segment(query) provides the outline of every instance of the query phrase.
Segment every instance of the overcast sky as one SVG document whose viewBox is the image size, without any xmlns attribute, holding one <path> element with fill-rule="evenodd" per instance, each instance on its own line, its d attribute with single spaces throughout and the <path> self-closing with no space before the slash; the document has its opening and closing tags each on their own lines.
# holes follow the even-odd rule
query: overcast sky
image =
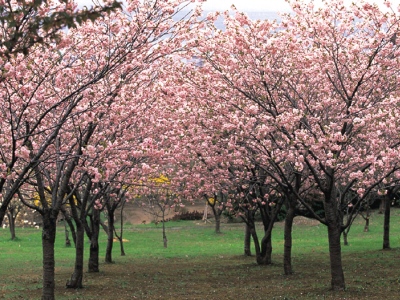
<svg viewBox="0 0 400 300">
<path fill-rule="evenodd" d="M 233 3 L 238 10 L 256 12 L 256 11 L 263 12 L 273 11 L 274 12 L 279 12 L 290 11 L 290 6 L 283 0 L 208 0 L 204 5 L 204 10 L 228 10 Z M 93 2 L 90 0 L 75 0 L 81 5 L 85 5 L 89 6 Z M 378 3 L 381 7 L 385 7 L 383 4 L 384 0 L 368 0 L 368 2 L 374 2 Z M 392 5 L 396 8 L 400 4 L 400 0 L 391 0 Z M 322 0 L 314 0 L 315 5 L 321 5 Z M 354 1 L 358 0 L 344 0 L 345 3 L 350 4 Z"/>
<path fill-rule="evenodd" d="M 273 12 L 282 11 L 286 11 L 290 10 L 290 6 L 283 0 L 208 0 L 203 6 L 205 10 L 224 10 L 229 9 L 232 4 L 234 4 L 238 10 L 249 11 L 275 11 Z"/>
</svg>

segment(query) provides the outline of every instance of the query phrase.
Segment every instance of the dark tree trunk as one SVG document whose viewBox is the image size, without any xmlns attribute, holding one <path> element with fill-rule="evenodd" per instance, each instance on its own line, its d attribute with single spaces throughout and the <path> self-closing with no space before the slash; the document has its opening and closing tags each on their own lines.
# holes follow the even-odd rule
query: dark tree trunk
<svg viewBox="0 0 400 300">
<path fill-rule="evenodd" d="M 370 217 L 368 212 L 366 219 L 365 220 L 364 232 L 369 232 L 369 229 Z"/>
<path fill-rule="evenodd" d="M 109 211 L 108 209 L 108 235 L 106 251 L 105 260 L 106 263 L 113 263 L 112 258 L 113 239 L 114 237 L 114 211 L 110 209 Z"/>
<path fill-rule="evenodd" d="M 96 209 L 93 208 L 92 216 L 91 221 L 91 226 L 90 247 L 90 252 L 88 264 L 88 272 L 99 272 L 99 247 L 98 240 L 100 229 L 100 211 Z"/>
<path fill-rule="evenodd" d="M 120 237 L 119 242 L 120 242 L 120 246 L 121 256 L 125 256 L 124 245 L 124 243 L 122 237 Z"/>
<path fill-rule="evenodd" d="M 390 249 L 390 234 L 389 236 L 390 228 L 390 216 L 391 202 L 391 198 L 389 194 L 389 193 L 385 196 L 385 200 L 384 219 L 384 226 L 383 245 L 383 249 L 386 250 Z"/>
<path fill-rule="evenodd" d="M 257 263 L 260 265 L 268 265 L 272 264 L 272 248 L 271 231 L 266 231 L 264 236 L 261 242 L 261 250 L 260 254 L 257 258 Z"/>
<path fill-rule="evenodd" d="M 166 234 L 165 223 L 165 210 L 162 210 L 162 222 L 163 238 L 163 242 L 164 248 L 167 248 L 167 242 L 168 242 Z"/>
<path fill-rule="evenodd" d="M 283 260 L 284 266 L 284 271 L 285 275 L 289 275 L 293 274 L 292 259 L 291 261 L 292 253 L 292 237 L 293 223 L 295 216 L 295 211 L 296 207 L 297 199 L 295 194 L 291 192 L 286 190 L 286 195 L 288 196 L 287 207 L 287 213 L 285 218 L 284 237 L 284 256 Z M 299 193 L 301 185 L 301 177 L 302 179 L 301 173 L 295 173 L 295 190 L 296 194 Z"/>
<path fill-rule="evenodd" d="M 333 191 L 330 197 L 325 200 L 325 213 L 328 230 L 329 250 L 330 257 L 331 275 L 331 288 L 336 291 L 345 290 L 345 282 L 343 270 L 342 266 L 341 247 L 341 221 L 338 215 L 336 204 L 336 195 Z"/>
<path fill-rule="evenodd" d="M 123 212 L 126 201 L 124 198 L 122 205 L 121 204 L 120 217 L 120 237 L 119 235 L 120 246 L 121 256 L 125 256 L 124 246 L 123 237 L 123 228 L 124 230 L 123 224 L 124 226 L 123 217 Z"/>
<path fill-rule="evenodd" d="M 366 211 L 366 216 L 364 217 L 365 221 L 364 232 L 369 232 L 370 215 L 370 197 L 367 198 Z"/>
<path fill-rule="evenodd" d="M 217 213 L 215 216 L 215 232 L 218 234 L 222 233 L 221 232 L 220 226 L 221 222 L 220 215 Z"/>
<path fill-rule="evenodd" d="M 46 209 L 43 213 L 42 217 L 43 219 L 42 240 L 43 262 L 43 279 L 42 296 L 42 300 L 55 300 L 55 267 L 54 246 L 56 234 L 56 217 L 51 214 L 52 211 L 50 209 Z"/>
<path fill-rule="evenodd" d="M 120 246 L 120 248 L 121 256 L 125 256 L 124 246 L 123 239 L 123 209 L 125 204 L 125 200 L 122 201 L 124 201 L 121 207 L 120 214 L 120 232 L 119 236 L 117 232 L 114 227 L 114 231 L 115 235 L 119 242 Z M 165 237 L 164 244 L 165 249 L 166 247 L 166 240 L 164 224 L 165 220 L 165 215 L 163 214 L 162 218 L 163 226 L 163 230 L 164 234 L 162 235 Z"/>
<path fill-rule="evenodd" d="M 337 291 L 341 290 L 345 290 L 345 282 L 343 270 L 342 265 L 341 251 L 340 234 L 340 230 L 336 226 L 328 225 L 329 252 L 330 252 L 331 276 L 331 285 L 332 289 Z"/>
<path fill-rule="evenodd" d="M 74 242 L 75 248 L 76 246 L 76 235 L 74 223 L 72 222 L 71 218 L 66 218 L 63 220 L 66 220 L 68 224 L 69 230 L 71 231 L 72 239 Z"/>
<path fill-rule="evenodd" d="M 214 204 L 212 205 L 211 205 L 215 221 L 215 231 L 218 235 L 219 234 L 221 233 L 220 226 L 220 215 L 215 206 L 215 204 Z"/>
<path fill-rule="evenodd" d="M 249 225 L 246 223 L 245 222 L 245 227 L 244 244 L 244 255 L 247 256 L 251 256 L 251 233 Z"/>
<path fill-rule="evenodd" d="M 348 234 L 347 230 L 345 230 L 343 231 L 343 235 L 344 245 L 347 246 L 348 246 L 348 240 L 347 236 L 348 238 Z"/>
<path fill-rule="evenodd" d="M 83 286 L 82 282 L 83 280 L 83 271 L 84 249 L 84 228 L 82 223 L 80 220 L 76 222 L 76 251 L 75 264 L 74 271 L 69 281 L 67 282 L 66 287 L 69 288 L 82 288 Z"/>
<path fill-rule="evenodd" d="M 295 202 L 289 199 L 288 204 L 287 215 L 286 213 L 284 232 L 284 257 L 283 261 L 284 265 L 284 271 L 285 275 L 289 275 L 293 274 L 292 264 L 291 260 L 292 244 L 292 232 L 293 222 L 295 215 Z"/>
<path fill-rule="evenodd" d="M 260 258 L 261 260 L 261 249 L 259 241 L 254 224 L 252 225 L 250 225 L 250 232 L 253 239 L 254 246 L 255 248 L 255 252 L 257 263 Z"/>
<path fill-rule="evenodd" d="M 71 247 L 71 242 L 69 238 L 69 232 L 67 227 L 67 223 L 64 218 L 64 222 L 65 238 L 65 246 L 67 247 Z"/>
<path fill-rule="evenodd" d="M 274 223 L 281 208 L 283 204 L 283 202 L 281 199 L 272 210 L 267 206 L 258 207 L 260 208 L 260 210 L 263 224 L 264 228 L 264 236 L 260 243 L 261 247 L 261 252 L 259 257 L 257 257 L 257 263 L 261 265 L 267 265 L 272 264 L 272 232 Z"/>
<path fill-rule="evenodd" d="M 3 203 L 0 207 L 0 226 L 2 225 L 4 218 L 6 214 L 7 206 Z"/>
<path fill-rule="evenodd" d="M 11 240 L 15 240 L 16 236 L 15 229 L 15 222 L 16 218 L 14 217 L 12 213 L 8 213 L 7 216 L 9 221 L 9 225 L 11 237 Z"/>
</svg>

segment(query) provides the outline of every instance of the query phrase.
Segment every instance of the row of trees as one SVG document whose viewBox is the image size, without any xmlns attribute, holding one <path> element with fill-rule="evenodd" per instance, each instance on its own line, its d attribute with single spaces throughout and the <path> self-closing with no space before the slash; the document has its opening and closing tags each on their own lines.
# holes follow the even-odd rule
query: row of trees
<svg viewBox="0 0 400 300">
<path fill-rule="evenodd" d="M 72 217 L 76 225 L 76 259 L 75 268 L 67 287 L 82 287 L 84 239 L 85 231 L 90 240 L 89 271 L 98 271 L 99 210 L 108 209 L 108 245 L 112 248 L 114 212 L 126 201 L 144 195 L 150 200 L 158 191 L 169 191 L 162 197 L 163 205 L 177 205 L 181 199 L 210 201 L 217 216 L 225 208 L 242 217 L 254 241 L 257 263 L 271 264 L 273 225 L 282 207 L 286 207 L 284 268 L 286 274 L 291 274 L 291 231 L 296 209 L 301 209 L 327 226 L 333 290 L 346 289 L 341 259 L 340 237 L 372 194 L 394 195 L 398 186 L 399 160 L 398 112 L 399 108 L 399 49 L 397 35 L 399 28 L 399 14 L 387 1 L 388 11 L 381 11 L 377 6 L 362 2 L 346 7 L 339 1 L 333 1 L 321 8 L 315 8 L 312 3 L 291 2 L 293 14 L 282 15 L 280 22 L 269 20 L 251 20 L 239 11 L 212 13 L 202 20 L 200 7 L 183 0 L 129 0 L 122 10 L 115 10 L 116 4 L 96 8 L 92 11 L 76 12 L 74 4 L 68 2 L 14 1 L 3 0 L 0 91 L 3 104 L 0 111 L 0 187 L 2 196 L 0 224 L 16 196 L 26 206 L 39 212 L 43 221 L 43 299 L 54 299 L 54 245 L 58 215 L 63 212 L 65 220 Z M 255 212 L 260 212 L 264 230 L 260 240 L 255 229 Z M 222 32 L 213 25 L 220 15 L 225 19 L 225 28 Z M 62 18 L 52 26 L 46 24 L 48 18 Z M 112 262 L 111 250 L 107 249 L 107 261 Z M 169 179 L 164 182 L 154 181 L 164 176 Z M 59 31 L 66 24 L 69 30 Z"/>
<path fill-rule="evenodd" d="M 200 195 L 226 194 L 226 205 L 241 214 L 247 225 L 255 243 L 257 262 L 261 264 L 271 264 L 271 232 L 279 211 L 284 205 L 287 211 L 285 229 L 285 274 L 292 274 L 291 257 L 291 230 L 296 207 L 304 210 L 327 227 L 332 279 L 331 285 L 333 290 L 345 290 L 345 282 L 341 259 L 340 235 L 350 227 L 355 217 L 371 196 L 381 195 L 392 201 L 398 185 L 399 171 L 399 137 L 398 133 L 399 93 L 399 47 L 398 43 L 399 13 L 387 3 L 386 12 L 366 2 L 354 3 L 348 8 L 340 1 L 335 1 L 321 8 L 315 8 L 312 3 L 292 1 L 293 14 L 283 15 L 281 21 L 253 21 L 240 11 L 224 12 L 225 30 L 215 28 L 214 23 L 219 14 L 209 15 L 206 25 L 187 58 L 196 57 L 201 59 L 201 65 L 184 63 L 166 71 L 176 75 L 164 89 L 166 108 L 170 110 L 170 120 L 175 120 L 177 134 L 171 145 L 175 149 L 184 149 L 176 159 L 188 192 Z M 258 209 L 265 227 L 262 239 L 257 238 L 254 225 L 254 213 Z M 179 82 L 178 88 L 172 82 Z"/>
<path fill-rule="evenodd" d="M 102 207 L 107 207 L 110 247 L 112 247 L 114 212 L 125 201 L 129 199 L 132 185 L 141 185 L 158 170 L 154 165 L 162 153 L 155 143 L 150 117 L 158 101 L 151 92 L 152 87 L 159 82 L 159 69 L 168 64 L 173 53 L 185 50 L 190 27 L 198 22 L 199 10 L 193 9 L 183 15 L 179 13 L 188 9 L 189 1 L 128 1 L 123 9 L 115 9 L 121 6 L 112 3 L 89 10 L 76 11 L 76 4 L 68 1 L 5 1 L 1 3 L 3 19 L 1 25 L 1 70 L 0 91 L 2 100 L 0 122 L 1 193 L 0 220 L 1 224 L 11 201 L 17 196 L 24 205 L 39 212 L 42 218 L 43 276 L 43 288 L 42 299 L 54 299 L 54 271 L 55 267 L 54 246 L 58 216 L 62 212 L 66 219 L 74 218 L 76 227 L 75 234 L 76 256 L 75 269 L 66 287 L 77 288 L 82 287 L 84 239 L 85 231 L 91 240 L 89 266 L 90 271 L 98 271 L 98 254 L 99 212 Z M 105 260 L 111 262 L 111 248 Z M 65 25 L 69 28 L 60 32 Z"/>
</svg>

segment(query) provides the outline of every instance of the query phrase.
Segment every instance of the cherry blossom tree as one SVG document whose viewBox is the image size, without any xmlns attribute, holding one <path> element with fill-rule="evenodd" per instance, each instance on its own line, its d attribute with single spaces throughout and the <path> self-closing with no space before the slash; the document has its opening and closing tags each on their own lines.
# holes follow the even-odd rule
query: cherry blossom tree
<svg viewBox="0 0 400 300">
<path fill-rule="evenodd" d="M 79 24 L 88 20 L 94 20 L 102 16 L 103 13 L 112 11 L 121 7 L 120 3 L 116 1 L 110 2 L 105 5 L 95 5 L 90 9 L 77 10 L 77 4 L 73 1 L 55 1 L 41 0 L 33 1 L 19 0 L 17 1 L 3 0 L 0 3 L 0 21 L 1 35 L 0 52 L 1 58 L 4 62 L 14 54 L 19 53 L 27 54 L 32 46 L 42 43 L 44 44 L 58 39 L 60 31 L 65 27 L 74 27 Z"/>
<path fill-rule="evenodd" d="M 88 161 L 106 148 L 101 142 L 95 146 L 89 144 L 99 134 L 98 127 L 107 115 L 109 128 L 118 124 L 128 111 L 129 101 L 153 101 L 152 97 L 146 94 L 148 83 L 156 79 L 156 72 L 151 67 L 154 62 L 184 48 L 189 26 L 197 22 L 198 8 L 192 16 L 176 21 L 172 18 L 190 2 L 183 1 L 155 2 L 151 1 L 129 1 L 124 12 L 115 12 L 93 23 L 87 22 L 60 35 L 60 39 L 56 43 L 34 46 L 28 56 L 18 55 L 5 64 L 4 68 L 7 73 L 6 79 L 2 81 L 2 92 L 9 105 L 4 105 L 2 121 L 11 125 L 0 128 L 11 128 L 11 133 L 2 132 L 3 145 L 10 145 L 11 151 L 2 151 L 3 162 L 9 158 L 14 165 L 6 164 L 3 169 L 4 177 L 16 182 L 14 190 L 18 189 L 27 173 L 32 172 L 42 207 L 35 207 L 43 216 L 43 299 L 54 299 L 54 246 L 56 222 L 58 214 L 65 202 L 72 197 L 75 191 L 70 185 L 72 178 L 77 178 L 81 185 L 88 176 L 95 182 L 101 178 L 100 169 L 96 166 L 83 167 L 79 165 L 82 160 Z M 122 90 L 122 86 L 132 82 L 143 88 L 136 97 L 130 97 L 129 93 L 138 89 Z M 46 201 L 46 188 L 51 192 L 51 204 Z M 78 272 L 74 279 L 79 287 L 82 279 Z M 80 237 L 76 240 L 82 240 L 82 230 L 78 230 Z M 25 204 L 33 206 L 25 200 Z M 124 146 L 128 148 L 126 140 Z"/>
<path fill-rule="evenodd" d="M 342 231 L 351 224 L 355 214 L 343 225 L 343 210 L 351 202 L 358 208 L 370 193 L 389 175 L 398 173 L 398 142 L 396 116 L 398 112 L 398 45 L 393 40 L 398 30 L 399 21 L 398 14 L 393 10 L 387 13 L 380 11 L 378 7 L 367 3 L 356 4 L 346 7 L 338 0 L 317 10 L 312 3 L 295 2 L 291 4 L 295 14 L 284 16 L 279 24 L 269 21 L 251 21 L 245 14 L 235 11 L 233 16 L 225 13 L 226 29 L 223 33 L 212 26 L 203 32 L 196 55 L 204 61 L 201 70 L 203 76 L 198 82 L 199 90 L 212 99 L 208 103 L 218 103 L 212 106 L 216 111 L 222 107 L 245 112 L 241 117 L 239 113 L 227 115 L 241 119 L 236 126 L 242 132 L 241 139 L 259 163 L 270 181 L 274 181 L 281 191 L 311 211 L 314 217 L 327 225 L 331 266 L 332 290 L 346 289 L 341 260 L 340 238 Z M 314 195 L 324 203 L 324 217 L 318 216 L 304 195 Z M 346 197 L 356 191 L 357 198 Z M 300 189 L 313 191 L 302 195 Z M 220 110 L 221 114 L 227 114 L 228 110 Z"/>
</svg>

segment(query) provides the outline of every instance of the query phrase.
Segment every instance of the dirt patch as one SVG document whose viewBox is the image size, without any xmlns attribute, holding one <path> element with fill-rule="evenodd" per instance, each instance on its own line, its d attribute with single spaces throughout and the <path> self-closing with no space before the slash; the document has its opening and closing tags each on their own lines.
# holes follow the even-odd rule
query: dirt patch
<svg viewBox="0 0 400 300">
<path fill-rule="evenodd" d="M 294 218 L 293 225 L 303 225 L 316 226 L 320 224 L 322 224 L 317 220 L 301 216 L 297 216 Z"/>
<path fill-rule="evenodd" d="M 137 203 L 127 203 L 124 209 L 123 217 L 125 222 L 132 224 L 147 224 L 161 221 L 160 217 L 157 218 L 154 214 L 148 212 L 145 208 L 141 206 Z M 191 212 L 196 211 L 203 213 L 205 208 L 205 204 L 195 204 L 193 205 L 189 203 L 182 208 L 177 209 L 171 208 L 166 211 L 165 219 L 171 219 L 175 214 L 183 211 L 187 211 Z M 118 220 L 119 214 L 116 214 Z M 210 214 L 210 208 L 209 211 Z M 208 216 L 211 217 L 211 215 Z"/>
</svg>

